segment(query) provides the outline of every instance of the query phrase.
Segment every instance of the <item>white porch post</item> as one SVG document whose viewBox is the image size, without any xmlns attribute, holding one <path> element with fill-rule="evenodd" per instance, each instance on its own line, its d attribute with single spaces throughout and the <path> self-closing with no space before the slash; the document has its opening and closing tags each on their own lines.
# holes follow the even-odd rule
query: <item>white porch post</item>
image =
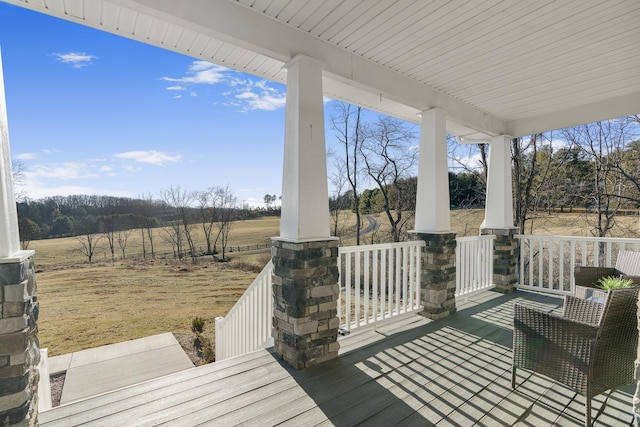
<svg viewBox="0 0 640 427">
<path fill-rule="evenodd" d="M 511 163 L 511 158 L 510 145 L 511 137 L 506 135 L 494 136 L 490 143 L 488 176 L 487 181 L 485 211 L 485 218 L 482 226 L 485 228 L 510 228 L 514 227 Z"/>
<path fill-rule="evenodd" d="M 485 218 L 481 226 L 481 234 L 490 235 L 497 235 L 494 244 L 494 259 L 493 280 L 497 290 L 506 293 L 512 292 L 517 281 L 517 262 L 518 252 L 516 234 L 517 230 L 514 226 L 513 209 L 512 176 L 510 143 L 511 137 L 507 135 L 494 136 L 490 142 L 488 178 L 487 182 L 485 208 Z"/>
<path fill-rule="evenodd" d="M 287 80 L 283 190 L 280 238 L 293 241 L 324 240 L 330 238 L 325 136 L 324 129 L 324 112 L 322 88 L 322 64 L 308 57 L 297 56 L 287 63 Z"/>
<path fill-rule="evenodd" d="M 415 220 L 415 231 L 410 232 L 410 238 L 414 240 L 423 240 L 427 243 L 423 250 L 421 281 L 421 300 L 424 307 L 423 315 L 433 319 L 448 316 L 456 311 L 455 300 L 456 269 L 455 264 L 456 239 L 450 228 L 450 206 L 446 130 L 446 113 L 438 108 L 422 112 Z"/>
<path fill-rule="evenodd" d="M 20 250 L 17 214 L 13 184 L 11 160 L 9 144 L 8 122 L 4 86 L 3 71 L 0 56 L 0 258 L 12 257 Z"/>
<path fill-rule="evenodd" d="M 33 259 L 33 251 L 20 251 L 17 212 L 14 193 L 9 142 L 8 124 L 1 56 L 0 54 L 0 308 L 0 424 L 19 425 L 38 425 L 38 397 L 37 393 L 39 377 L 38 368 L 40 353 L 37 331 L 38 305 L 35 294 L 36 290 Z"/>
<path fill-rule="evenodd" d="M 446 133 L 446 113 L 438 109 L 431 109 L 421 113 L 420 148 L 415 219 L 415 231 L 420 232 L 450 232 L 450 202 L 448 178 L 448 167 Z"/>
<path fill-rule="evenodd" d="M 296 369 L 303 369 L 337 357 L 339 320 L 337 316 L 337 302 L 339 293 L 337 260 L 338 252 L 338 240 L 330 237 L 322 81 L 322 64 L 311 58 L 296 55 L 287 65 L 287 88 L 282 208 L 280 237 L 273 239 L 272 256 L 274 266 L 273 281 L 273 336 L 276 353 Z"/>
</svg>

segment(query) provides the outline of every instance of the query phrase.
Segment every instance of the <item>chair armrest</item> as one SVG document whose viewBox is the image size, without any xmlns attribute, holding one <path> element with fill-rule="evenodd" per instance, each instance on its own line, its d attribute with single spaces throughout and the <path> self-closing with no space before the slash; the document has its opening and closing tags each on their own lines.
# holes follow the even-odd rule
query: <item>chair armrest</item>
<svg viewBox="0 0 640 427">
<path fill-rule="evenodd" d="M 589 370 L 589 364 L 598 330 L 597 326 L 579 322 L 557 316 L 515 303 L 514 310 L 513 361 L 514 366 L 535 371 L 571 386 L 575 386 L 580 390 L 586 390 L 586 383 Z"/>
<path fill-rule="evenodd" d="M 595 287 L 598 280 L 605 277 L 611 276 L 616 274 L 616 270 L 614 268 L 604 267 L 592 267 L 576 266 L 574 275 L 575 283 L 576 285 L 586 287 Z"/>
<path fill-rule="evenodd" d="M 563 317 L 571 320 L 596 326 L 599 325 L 602 312 L 604 308 L 604 304 L 596 301 L 591 301 L 575 296 L 567 295 L 565 298 L 563 308 Z"/>
</svg>

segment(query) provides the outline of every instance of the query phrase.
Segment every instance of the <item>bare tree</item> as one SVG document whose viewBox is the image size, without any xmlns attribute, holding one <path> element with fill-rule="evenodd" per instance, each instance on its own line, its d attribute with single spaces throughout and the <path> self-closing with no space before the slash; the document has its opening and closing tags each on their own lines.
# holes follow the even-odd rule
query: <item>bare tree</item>
<svg viewBox="0 0 640 427">
<path fill-rule="evenodd" d="M 195 194 L 199 204 L 199 210 L 201 223 L 207 246 L 207 254 L 212 255 L 214 252 L 212 242 L 212 233 L 216 219 L 218 207 L 218 193 L 219 195 L 218 187 L 211 187 L 206 190 Z"/>
<path fill-rule="evenodd" d="M 333 230 L 332 235 L 338 237 L 342 235 L 346 226 L 345 220 L 341 221 L 342 213 L 345 209 L 348 209 L 348 201 L 345 196 L 344 189 L 347 183 L 346 171 L 345 170 L 346 166 L 344 160 L 333 155 L 333 153 L 328 153 L 329 157 L 334 159 L 334 172 L 328 177 L 333 185 L 334 193 L 330 198 L 329 203 L 332 227 Z"/>
<path fill-rule="evenodd" d="M 175 219 L 171 219 L 166 222 L 166 226 L 163 228 L 164 234 L 164 240 L 171 245 L 173 253 L 173 257 L 177 259 L 182 259 L 184 255 L 184 243 L 181 225 L 179 221 Z"/>
<path fill-rule="evenodd" d="M 557 164 L 554 163 L 552 137 L 542 134 L 536 134 L 528 138 L 516 138 L 511 140 L 511 149 L 513 168 L 514 192 L 514 209 L 515 221 L 520 233 L 525 233 L 527 222 L 534 219 L 537 207 L 540 206 L 540 199 L 547 199 L 548 195 L 543 189 Z"/>
<path fill-rule="evenodd" d="M 275 195 L 266 194 L 263 199 L 265 206 L 266 210 L 270 210 L 274 208 L 275 208 L 277 200 L 278 200 L 277 196 L 274 194 Z"/>
<path fill-rule="evenodd" d="M 15 200 L 19 202 L 25 199 L 27 194 L 25 187 L 26 185 L 26 177 L 25 175 L 26 167 L 24 163 L 18 160 L 12 160 L 12 174 L 14 189 Z"/>
<path fill-rule="evenodd" d="M 179 186 L 175 187 L 171 187 L 160 192 L 160 198 L 172 211 L 171 218 L 165 231 L 167 235 L 167 241 L 174 247 L 175 253 L 180 260 L 185 256 L 185 249 L 187 249 L 191 257 L 195 260 L 195 248 L 191 232 L 193 225 L 188 213 L 188 209 L 192 200 L 192 195 L 188 192 Z M 185 241 L 188 246 L 184 247 Z"/>
<path fill-rule="evenodd" d="M 111 261 L 113 265 L 115 261 L 116 230 L 116 216 L 113 214 L 106 214 L 101 219 L 101 224 L 102 234 L 104 238 L 106 238 L 110 252 L 111 256 Z"/>
<path fill-rule="evenodd" d="M 342 146 L 344 151 L 344 168 L 350 188 L 352 192 L 354 210 L 356 217 L 356 245 L 360 244 L 361 215 L 359 209 L 360 198 L 359 193 L 358 178 L 360 173 L 359 164 L 361 153 L 360 146 L 364 143 L 365 135 L 361 121 L 362 111 L 362 107 L 355 107 L 346 103 L 337 103 L 336 106 L 335 114 L 331 116 L 331 122 L 337 139 Z"/>
<path fill-rule="evenodd" d="M 143 252 L 143 258 L 146 258 L 147 254 L 147 244 L 148 244 L 151 257 L 155 257 L 153 228 L 157 225 L 152 213 L 154 204 L 153 197 L 150 195 L 140 197 L 139 202 L 137 205 L 137 211 L 141 236 Z"/>
<path fill-rule="evenodd" d="M 616 221 L 616 215 L 623 205 L 625 189 L 625 175 L 624 170 L 625 150 L 628 137 L 628 129 L 630 121 L 626 119 L 617 119 L 583 125 L 563 130 L 564 138 L 579 147 L 590 158 L 592 165 L 592 188 L 587 205 L 595 211 L 596 219 L 592 229 L 595 236 L 605 237 L 614 226 Z"/>
<path fill-rule="evenodd" d="M 102 237 L 99 233 L 99 222 L 94 216 L 85 216 L 75 223 L 77 235 L 76 239 L 80 242 L 81 246 L 78 250 L 87 257 L 89 263 L 91 263 L 99 242 Z"/>
<path fill-rule="evenodd" d="M 486 194 L 486 188 L 488 173 L 488 155 L 489 143 L 460 144 L 455 136 L 447 134 L 448 157 L 450 161 L 450 177 L 478 177 L 477 187 L 469 198 L 471 206 L 477 206 L 484 203 Z M 461 204 L 457 203 L 456 206 L 468 206 L 468 204 Z"/>
<path fill-rule="evenodd" d="M 218 187 L 216 193 L 216 199 L 218 202 L 217 217 L 218 231 L 214 243 L 214 252 L 216 248 L 219 241 L 220 242 L 221 250 L 221 254 L 220 261 L 226 261 L 226 256 L 225 254 L 232 222 L 235 220 L 236 214 L 237 201 L 236 198 L 231 191 L 228 185 L 225 187 Z"/>
<path fill-rule="evenodd" d="M 390 224 L 392 240 L 396 242 L 401 241 L 403 228 L 406 223 L 406 219 L 403 215 L 403 206 L 405 186 L 401 185 L 402 180 L 410 177 L 415 168 L 417 159 L 416 140 L 416 133 L 405 124 L 399 120 L 393 118 L 381 116 L 374 124 L 367 129 L 367 136 L 364 143 L 360 145 L 360 150 L 367 174 L 377 185 L 383 198 L 383 209 Z"/>
<path fill-rule="evenodd" d="M 131 229 L 120 229 L 117 233 L 117 239 L 118 245 L 121 251 L 122 256 L 122 260 L 126 258 L 126 249 L 128 242 L 129 237 L 131 233 Z"/>
<path fill-rule="evenodd" d="M 111 255 L 111 261 L 113 265 L 115 261 L 116 229 L 116 199 L 114 198 L 105 197 L 96 200 L 96 205 L 101 215 L 100 221 L 101 231 L 104 238 L 106 238 Z"/>
</svg>

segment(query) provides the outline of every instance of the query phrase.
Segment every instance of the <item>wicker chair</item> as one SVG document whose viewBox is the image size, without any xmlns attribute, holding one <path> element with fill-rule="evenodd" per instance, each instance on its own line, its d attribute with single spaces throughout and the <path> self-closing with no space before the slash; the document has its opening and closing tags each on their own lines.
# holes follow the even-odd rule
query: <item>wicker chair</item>
<svg viewBox="0 0 640 427">
<path fill-rule="evenodd" d="M 534 371 L 549 377 L 566 385 L 586 397 L 586 426 L 591 426 L 591 399 L 602 392 L 619 386 L 634 383 L 634 364 L 637 354 L 638 334 L 637 323 L 638 287 L 610 290 L 604 304 L 566 295 L 563 316 L 556 316 L 516 303 L 514 305 L 514 321 L 512 387 L 516 388 L 516 369 L 520 368 Z"/>
<path fill-rule="evenodd" d="M 592 267 L 576 266 L 574 276 L 576 286 L 591 288 L 596 287 L 596 283 L 602 278 L 612 276 L 621 276 L 626 279 L 632 280 L 635 284 L 640 285 L 640 252 L 622 250 L 618 254 L 615 267 Z"/>
</svg>

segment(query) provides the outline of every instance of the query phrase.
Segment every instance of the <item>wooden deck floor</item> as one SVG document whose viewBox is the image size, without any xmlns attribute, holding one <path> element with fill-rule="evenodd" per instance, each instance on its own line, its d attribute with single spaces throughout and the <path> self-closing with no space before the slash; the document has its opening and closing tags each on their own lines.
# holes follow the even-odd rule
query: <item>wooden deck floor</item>
<svg viewBox="0 0 640 427">
<path fill-rule="evenodd" d="M 459 300 L 457 313 L 444 320 L 428 321 L 419 316 L 411 316 L 377 329 L 353 334 L 341 340 L 341 355 L 337 360 L 303 371 L 295 371 L 281 362 L 268 350 L 185 371 L 39 414 L 41 426 L 101 425 L 106 426 L 162 425 L 181 426 L 210 425 L 302 426 L 323 425 L 347 426 L 358 425 L 383 426 L 514 426 L 584 426 L 584 398 L 561 385 L 536 374 L 519 371 L 517 389 L 513 391 L 510 384 L 512 306 L 514 299 L 525 299 L 550 311 L 558 309 L 563 300 L 522 292 L 505 296 L 488 291 L 465 302 Z M 593 401 L 594 426 L 633 426 L 631 411 L 633 386 L 600 395 Z"/>
</svg>

